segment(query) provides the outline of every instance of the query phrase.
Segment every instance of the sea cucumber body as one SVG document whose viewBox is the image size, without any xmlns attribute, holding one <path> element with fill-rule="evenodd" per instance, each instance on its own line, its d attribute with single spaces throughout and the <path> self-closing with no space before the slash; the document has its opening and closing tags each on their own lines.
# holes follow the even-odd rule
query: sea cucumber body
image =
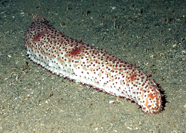
<svg viewBox="0 0 186 133">
<path fill-rule="evenodd" d="M 136 102 L 136 104 L 142 107 L 142 111 L 146 113 L 157 113 L 161 111 L 162 105 L 161 96 L 160 91 L 157 85 L 153 79 L 141 70 L 132 65 L 122 61 L 111 55 L 101 50 L 96 49 L 88 45 L 83 44 L 82 41 L 78 42 L 77 40 L 70 38 L 64 35 L 47 22 L 45 18 L 37 14 L 33 16 L 31 24 L 27 31 L 25 39 L 25 46 L 27 50 L 27 53 L 30 59 L 50 71 L 62 77 L 66 77 L 76 82 L 80 82 L 84 84 L 90 85 L 102 91 L 110 94 L 115 96 L 124 97 L 131 100 Z"/>
</svg>

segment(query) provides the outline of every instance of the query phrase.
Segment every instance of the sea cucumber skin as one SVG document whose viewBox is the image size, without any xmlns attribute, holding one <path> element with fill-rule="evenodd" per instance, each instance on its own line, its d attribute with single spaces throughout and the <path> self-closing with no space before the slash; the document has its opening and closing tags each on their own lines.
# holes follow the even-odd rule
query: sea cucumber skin
<svg viewBox="0 0 186 133">
<path fill-rule="evenodd" d="M 25 35 L 25 46 L 27 50 L 27 54 L 30 59 L 34 62 L 42 66 L 51 72 L 60 76 L 65 77 L 78 82 L 89 85 L 102 91 L 115 96 L 124 97 L 133 101 L 142 108 L 142 111 L 146 113 L 159 113 L 162 109 L 162 103 L 160 90 L 154 80 L 144 72 L 138 68 L 133 65 L 127 63 L 101 50 L 96 49 L 88 45 L 85 45 L 82 41 L 78 42 L 77 40 L 70 38 L 64 35 L 47 22 L 47 20 L 40 15 L 37 14 L 32 17 L 31 23 Z"/>
</svg>

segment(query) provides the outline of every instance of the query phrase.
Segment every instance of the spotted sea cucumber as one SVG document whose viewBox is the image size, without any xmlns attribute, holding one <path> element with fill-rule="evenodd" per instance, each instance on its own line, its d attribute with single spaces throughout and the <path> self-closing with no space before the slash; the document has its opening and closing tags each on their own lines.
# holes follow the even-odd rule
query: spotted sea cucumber
<svg viewBox="0 0 186 133">
<path fill-rule="evenodd" d="M 115 96 L 124 97 L 133 101 L 142 108 L 142 111 L 146 113 L 159 113 L 162 109 L 162 96 L 159 88 L 154 80 L 144 72 L 138 68 L 119 59 L 105 52 L 105 51 L 94 48 L 92 46 L 86 45 L 81 41 L 78 41 L 62 34 L 59 30 L 57 30 L 51 25 L 48 22 L 45 18 L 37 14 L 32 17 L 31 23 L 25 35 L 25 46 L 27 50 L 27 54 L 30 59 L 34 62 L 42 66 L 51 72 L 60 76 L 65 77 L 78 82 L 89 85 L 102 91 Z"/>
</svg>

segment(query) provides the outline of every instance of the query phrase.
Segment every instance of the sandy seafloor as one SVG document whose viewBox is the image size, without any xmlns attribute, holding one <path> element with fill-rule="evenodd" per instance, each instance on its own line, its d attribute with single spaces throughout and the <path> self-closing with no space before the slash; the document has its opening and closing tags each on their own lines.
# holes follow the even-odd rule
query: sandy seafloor
<svg viewBox="0 0 186 133">
<path fill-rule="evenodd" d="M 4 133 L 8 132 L 19 133 L 33 132 L 40 133 L 60 132 L 65 133 L 76 133 L 106 132 L 111 133 L 131 132 L 172 133 L 182 133 L 186 131 L 186 31 L 186 0 L 145 0 L 140 2 L 132 0 L 58 0 L 0 0 L 0 133 Z M 42 14 L 55 28 L 60 30 L 65 34 L 79 41 L 82 39 L 84 43 L 89 44 L 97 48 L 102 49 L 123 60 L 136 65 L 152 76 L 164 92 L 164 110 L 158 114 L 145 114 L 141 110 L 135 103 L 100 92 L 88 86 L 77 83 L 71 81 L 52 74 L 38 65 L 28 59 L 24 45 L 24 34 L 30 23 L 30 19 L 35 14 Z"/>
</svg>

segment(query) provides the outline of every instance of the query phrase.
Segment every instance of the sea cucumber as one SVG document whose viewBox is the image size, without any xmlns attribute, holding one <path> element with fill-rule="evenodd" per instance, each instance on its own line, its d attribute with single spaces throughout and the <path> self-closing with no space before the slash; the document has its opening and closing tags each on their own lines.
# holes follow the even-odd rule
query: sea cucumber
<svg viewBox="0 0 186 133">
<path fill-rule="evenodd" d="M 27 54 L 30 59 L 34 62 L 40 65 L 51 72 L 58 75 L 75 81 L 84 84 L 89 85 L 106 93 L 116 96 L 120 97 L 124 97 L 133 101 L 142 108 L 142 111 L 146 113 L 159 113 L 162 109 L 162 96 L 159 88 L 156 83 L 151 77 L 141 70 L 133 65 L 127 63 L 105 52 L 105 51 L 94 48 L 92 46 L 86 45 L 81 41 L 78 41 L 62 34 L 59 30 L 57 30 L 51 25 L 48 22 L 45 18 L 37 14 L 32 17 L 31 24 L 27 30 L 25 37 L 25 46 L 27 50 Z"/>
</svg>

